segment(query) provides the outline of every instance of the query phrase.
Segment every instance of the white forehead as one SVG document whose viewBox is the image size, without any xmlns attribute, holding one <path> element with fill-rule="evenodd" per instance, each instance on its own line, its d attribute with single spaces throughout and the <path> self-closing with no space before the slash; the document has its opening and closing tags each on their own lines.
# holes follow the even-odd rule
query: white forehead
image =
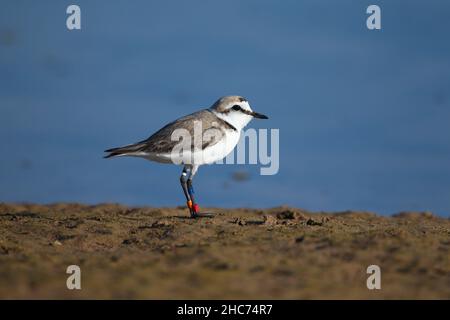
<svg viewBox="0 0 450 320">
<path fill-rule="evenodd" d="M 248 101 L 242 101 L 240 104 L 243 109 L 250 111 L 252 111 L 251 107 L 250 106 Z"/>
</svg>

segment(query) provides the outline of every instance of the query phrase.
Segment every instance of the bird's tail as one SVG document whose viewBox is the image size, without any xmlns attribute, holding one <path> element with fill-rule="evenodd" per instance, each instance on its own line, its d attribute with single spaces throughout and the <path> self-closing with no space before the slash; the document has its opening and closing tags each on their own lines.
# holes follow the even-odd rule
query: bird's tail
<svg viewBox="0 0 450 320">
<path fill-rule="evenodd" d="M 145 145 L 141 142 L 139 143 L 133 144 L 121 147 L 113 148 L 103 151 L 109 153 L 108 155 L 104 156 L 104 158 L 109 158 L 117 156 L 123 156 L 136 154 L 138 152 L 142 151 L 142 150 Z"/>
</svg>

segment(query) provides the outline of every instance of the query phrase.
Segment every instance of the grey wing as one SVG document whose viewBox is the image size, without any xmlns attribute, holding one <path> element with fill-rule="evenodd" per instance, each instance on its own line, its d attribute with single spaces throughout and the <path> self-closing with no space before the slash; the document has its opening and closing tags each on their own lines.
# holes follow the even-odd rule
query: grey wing
<svg viewBox="0 0 450 320">
<path fill-rule="evenodd" d="M 210 111 L 207 109 L 180 118 L 170 123 L 155 133 L 147 139 L 141 142 L 145 145 L 142 150 L 143 152 L 163 154 L 171 152 L 176 145 L 180 143 L 180 135 L 182 135 L 184 140 L 184 134 L 188 134 L 190 141 L 190 147 L 193 151 L 194 148 L 201 148 L 203 149 L 218 143 L 225 133 L 223 129 L 219 126 L 220 120 Z"/>
<path fill-rule="evenodd" d="M 110 157 L 118 155 L 131 155 L 140 153 L 155 154 L 166 154 L 171 152 L 176 145 L 180 143 L 180 135 L 188 134 L 190 137 L 191 150 L 198 148 L 204 149 L 217 143 L 223 138 L 225 131 L 220 125 L 223 120 L 218 119 L 210 110 L 206 109 L 183 117 L 176 120 L 168 124 L 159 130 L 147 139 L 140 142 L 122 147 L 105 150 L 111 154 L 105 157 Z M 175 130 L 183 130 L 177 132 Z"/>
</svg>

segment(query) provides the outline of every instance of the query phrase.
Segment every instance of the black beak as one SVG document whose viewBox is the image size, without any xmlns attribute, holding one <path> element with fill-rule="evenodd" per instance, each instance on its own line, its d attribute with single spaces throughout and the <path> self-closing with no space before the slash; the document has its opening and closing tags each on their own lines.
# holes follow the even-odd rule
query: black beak
<svg viewBox="0 0 450 320">
<path fill-rule="evenodd" d="M 267 116 L 256 112 L 252 112 L 251 114 L 254 118 L 263 119 L 268 119 L 268 117 Z"/>
</svg>

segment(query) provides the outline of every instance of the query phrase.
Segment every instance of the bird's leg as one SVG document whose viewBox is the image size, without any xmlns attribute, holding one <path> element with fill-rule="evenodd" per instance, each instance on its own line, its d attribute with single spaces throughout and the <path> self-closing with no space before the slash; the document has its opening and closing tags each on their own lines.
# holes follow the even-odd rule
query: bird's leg
<svg viewBox="0 0 450 320">
<path fill-rule="evenodd" d="M 198 166 L 194 165 L 191 168 L 189 178 L 188 176 L 187 184 L 188 194 L 190 198 L 192 206 L 191 209 L 191 216 L 192 218 L 205 217 L 210 218 L 214 217 L 214 215 L 209 213 L 200 213 L 199 207 L 195 200 L 194 195 L 193 182 L 193 178 L 196 173 L 198 169 Z"/>
<path fill-rule="evenodd" d="M 187 181 L 187 167 L 185 166 L 184 165 L 182 173 L 180 177 L 180 182 L 187 202 L 187 206 L 190 212 L 191 217 L 193 217 L 195 214 L 193 210 L 192 201 L 188 190 Z"/>
<path fill-rule="evenodd" d="M 194 218 L 198 216 L 199 212 L 199 207 L 197 203 L 195 202 L 193 185 L 192 182 L 193 178 L 196 173 L 198 169 L 198 166 L 194 165 L 193 165 L 190 171 L 189 178 L 188 176 L 187 183 L 187 187 L 189 198 L 190 196 L 191 205 L 190 210 L 191 208 L 191 217 Z"/>
</svg>

